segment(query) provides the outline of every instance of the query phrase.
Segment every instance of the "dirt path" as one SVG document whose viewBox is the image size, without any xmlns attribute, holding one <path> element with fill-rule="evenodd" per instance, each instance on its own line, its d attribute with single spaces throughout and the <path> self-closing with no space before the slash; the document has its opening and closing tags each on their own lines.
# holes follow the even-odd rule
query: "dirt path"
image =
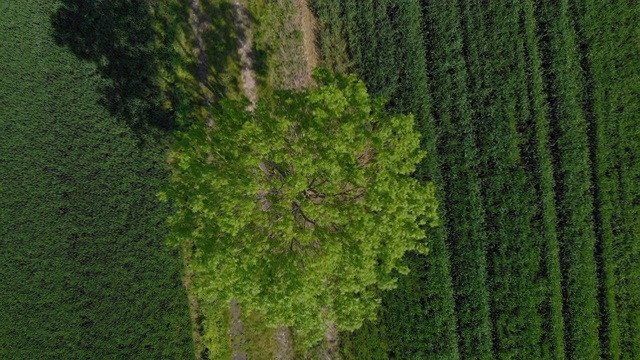
<svg viewBox="0 0 640 360">
<path fill-rule="evenodd" d="M 308 74 L 307 85 L 311 82 L 310 74 L 313 69 L 318 66 L 318 61 L 319 55 L 315 37 L 317 24 L 315 17 L 311 11 L 307 0 L 296 0 L 297 15 L 296 20 L 303 35 L 303 44 L 305 55 L 305 60 Z"/>
<path fill-rule="evenodd" d="M 190 269 L 189 265 L 193 256 L 193 245 L 191 243 L 183 245 L 183 260 L 187 269 L 182 279 L 188 298 L 192 328 L 192 335 L 194 346 L 195 356 L 197 360 L 202 360 L 206 351 L 206 347 L 202 341 L 203 333 L 202 314 L 198 300 L 192 290 L 194 275 L 193 271 Z"/>
<path fill-rule="evenodd" d="M 209 61 L 207 53 L 204 47 L 205 42 L 204 39 L 204 35 L 210 25 L 210 24 L 206 17 L 201 10 L 201 5 L 199 0 L 191 0 L 190 7 L 189 21 L 192 29 L 195 53 L 197 60 L 197 79 L 201 87 L 208 88 L 208 71 Z M 206 99 L 211 101 L 214 99 Z"/>
<path fill-rule="evenodd" d="M 293 343 L 293 339 L 290 328 L 286 326 L 279 326 L 276 330 L 274 336 L 275 340 L 278 345 L 275 356 L 276 360 L 290 360 L 295 358 L 294 348 Z"/>
<path fill-rule="evenodd" d="M 251 103 L 248 109 L 253 110 L 257 99 L 257 93 L 255 75 L 253 71 L 254 61 L 253 46 L 250 17 L 245 5 L 239 0 L 234 0 L 234 21 L 238 38 L 238 52 L 241 64 L 241 76 L 244 92 Z M 200 0 L 192 0 L 190 4 L 190 12 L 189 21 L 192 29 L 195 53 L 197 61 L 197 77 L 203 96 L 203 106 L 210 106 L 215 100 L 209 88 L 209 61 L 205 46 L 204 36 L 207 30 L 211 25 L 209 17 L 216 14 L 203 14 Z M 234 299 L 230 305 L 230 325 L 229 334 L 232 351 L 232 359 L 237 360 L 246 360 L 247 356 L 244 351 L 246 340 L 244 327 L 241 319 L 242 315 L 239 303 Z M 193 327 L 193 337 L 198 359 L 202 359 L 205 347 L 202 341 L 203 328 L 202 327 L 200 306 L 197 297 L 192 294 L 191 287 L 193 280 L 193 273 L 189 270 L 185 276 L 184 283 L 188 293 Z M 188 266 L 192 256 L 191 251 L 186 251 L 185 262 Z M 207 122 L 209 126 L 213 126 L 213 119 L 207 114 Z"/>
<path fill-rule="evenodd" d="M 230 308 L 230 329 L 229 334 L 231 343 L 232 357 L 233 360 L 247 360 L 247 356 L 245 352 L 246 342 L 245 332 L 243 324 L 241 320 L 242 315 L 239 303 L 235 299 L 231 301 Z"/>
<path fill-rule="evenodd" d="M 254 71 L 255 56 L 253 48 L 253 39 L 250 20 L 250 14 L 243 2 L 239 0 L 234 0 L 235 16 L 234 20 L 238 38 L 238 53 L 241 64 L 241 77 L 245 96 L 250 100 L 251 104 L 249 108 L 251 111 L 255 108 L 255 104 L 257 100 L 256 80 Z"/>
<path fill-rule="evenodd" d="M 325 333 L 325 345 L 322 352 L 321 357 L 324 360 L 331 360 L 340 359 L 339 350 L 339 342 L 337 326 L 334 322 L 329 322 L 327 325 L 327 330 Z"/>
<path fill-rule="evenodd" d="M 238 51 L 241 67 L 241 76 L 243 91 L 250 102 L 248 110 L 253 112 L 257 99 L 256 79 L 254 72 L 255 55 L 253 51 L 253 39 L 250 20 L 250 15 L 244 3 L 239 0 L 234 0 L 234 23 L 238 38 Z M 246 360 L 247 356 L 245 352 L 246 337 L 243 323 L 241 319 L 242 315 L 239 303 L 235 299 L 231 301 L 230 318 L 230 336 L 233 360 Z"/>
</svg>

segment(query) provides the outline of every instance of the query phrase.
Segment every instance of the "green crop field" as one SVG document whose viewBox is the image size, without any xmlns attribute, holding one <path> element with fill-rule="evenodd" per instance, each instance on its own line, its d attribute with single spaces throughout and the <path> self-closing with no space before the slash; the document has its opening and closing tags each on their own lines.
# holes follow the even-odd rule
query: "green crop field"
<svg viewBox="0 0 640 360">
<path fill-rule="evenodd" d="M 387 98 L 389 110 L 418 114 L 426 152 L 433 155 L 416 175 L 436 182 L 440 191 L 442 228 L 428 231 L 432 251 L 394 291 L 387 293 L 378 321 L 353 334 L 345 334 L 344 354 L 348 358 L 364 358 L 362 354 L 378 354 L 374 358 L 585 358 L 635 358 L 638 354 L 638 216 L 638 164 L 631 165 L 640 150 L 638 99 L 638 50 L 640 6 L 631 2 L 565 1 L 543 3 L 531 1 L 369 1 L 365 3 L 314 0 L 325 58 L 335 58 L 333 44 L 345 43 L 352 71 L 361 74 L 373 93 Z M 341 37 L 323 29 L 344 29 Z M 386 29 L 391 22 L 393 40 Z M 415 19 L 422 19 L 422 27 L 415 25 Z M 326 60 L 327 66 L 342 70 Z M 435 299 L 433 289 L 441 289 Z"/>
<path fill-rule="evenodd" d="M 154 130 L 155 136 L 150 136 L 160 113 L 148 99 L 156 94 L 143 65 L 153 59 L 141 57 L 134 71 L 110 58 L 110 66 L 98 68 L 92 60 L 125 55 L 108 48 L 119 30 L 128 29 L 137 33 L 140 46 L 146 46 L 144 29 L 149 25 L 148 8 L 131 5 L 112 9 L 113 24 L 103 14 L 101 26 L 84 29 L 84 38 L 58 21 L 81 15 L 72 7 L 61 9 L 55 1 L 7 1 L 0 5 L 0 218 L 0 359 L 189 359 L 193 352 L 187 298 L 181 284 L 181 261 L 179 255 L 165 246 L 167 207 L 156 200 L 156 193 L 166 180 L 162 131 Z M 96 8 L 84 7 L 82 16 L 97 16 Z M 64 39 L 69 46 L 56 43 L 56 38 Z M 131 17 L 114 18 L 126 11 Z M 78 26 L 85 24 L 77 18 L 72 22 Z M 83 60 L 73 53 L 83 51 Z M 82 40 L 86 48 L 80 50 Z"/>
<path fill-rule="evenodd" d="M 640 2 L 624 0 L 456 0 L 167 0 L 163 1 L 13 0 L 0 4 L 0 359 L 421 359 L 640 359 Z M 366 84 L 367 92 L 355 78 L 311 70 L 316 65 L 340 74 L 354 74 Z M 260 100 L 253 108 L 234 101 L 252 93 Z"/>
</svg>

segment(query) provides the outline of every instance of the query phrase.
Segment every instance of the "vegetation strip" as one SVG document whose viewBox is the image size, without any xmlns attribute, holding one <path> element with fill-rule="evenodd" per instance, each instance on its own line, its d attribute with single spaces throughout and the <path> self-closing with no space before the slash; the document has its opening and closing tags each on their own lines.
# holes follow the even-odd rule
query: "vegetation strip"
<svg viewBox="0 0 640 360">
<path fill-rule="evenodd" d="M 193 357 L 187 299 L 180 283 L 180 253 L 165 247 L 167 207 L 159 203 L 154 195 L 166 180 L 163 148 L 167 142 L 166 132 L 157 126 L 169 122 L 161 105 L 163 97 L 156 84 L 157 65 L 163 62 L 163 48 L 153 29 L 157 18 L 145 2 L 122 3 L 83 1 L 56 1 L 6 1 L 0 7 L 0 62 L 3 68 L 0 80 L 0 126 L 3 138 L 0 142 L 0 231 L 2 250 L 0 258 L 0 359 L 72 358 L 171 358 L 185 359 Z"/>
<path fill-rule="evenodd" d="M 625 158 L 638 156 L 638 104 L 632 100 L 632 85 L 640 79 L 640 73 L 637 68 L 638 55 L 632 45 L 638 13 L 638 6 L 621 2 L 610 3 L 587 0 L 572 1 L 574 15 L 578 20 L 576 26 L 582 52 L 582 69 L 588 80 L 588 98 L 586 102 L 591 128 L 591 146 L 594 165 L 595 217 L 597 222 L 598 254 L 602 320 L 600 333 L 603 346 L 603 355 L 610 359 L 631 358 L 640 354 L 638 340 L 638 320 L 631 320 L 640 307 L 638 303 L 629 302 L 629 295 L 634 293 L 636 298 L 640 293 L 638 267 L 629 267 L 629 262 L 638 262 L 637 234 L 627 232 L 633 227 L 619 226 L 634 218 L 634 208 L 625 206 L 634 200 L 623 195 L 631 182 L 623 180 L 629 174 L 624 170 Z M 634 197 L 638 197 L 637 186 Z M 626 194 L 634 194 L 633 190 Z"/>
<path fill-rule="evenodd" d="M 568 2 L 563 0 L 553 4 L 547 3 L 540 6 L 540 19 L 545 39 L 543 57 L 548 65 L 547 92 L 554 95 L 551 101 L 552 140 L 555 144 L 553 151 L 557 165 L 556 180 L 556 190 L 559 224 L 558 229 L 562 259 L 566 333 L 565 338 L 567 351 L 570 357 L 581 358 L 596 358 L 600 356 L 600 344 L 598 335 L 599 319 L 595 254 L 595 236 L 593 220 L 593 196 L 591 192 L 591 166 L 587 134 L 588 126 L 583 108 L 584 80 L 581 76 L 576 36 L 570 15 Z"/>
<path fill-rule="evenodd" d="M 448 243 L 451 248 L 453 281 L 458 324 L 459 348 L 461 357 L 491 358 L 492 354 L 491 329 L 489 302 L 486 223 L 480 190 L 480 181 L 478 171 L 478 151 L 468 89 L 468 80 L 463 51 L 463 29 L 461 25 L 461 10 L 456 2 L 428 2 L 425 11 L 425 27 L 431 36 L 427 41 L 432 52 L 428 54 L 429 66 L 432 70 L 430 81 L 434 107 L 433 113 L 438 134 L 438 154 L 442 168 L 445 212 L 448 217 L 444 219 L 448 237 Z"/>
<path fill-rule="evenodd" d="M 480 1 L 466 1 L 464 13 L 466 28 L 467 60 L 473 92 L 473 118 L 476 125 L 479 153 L 479 170 L 482 180 L 482 195 L 486 216 L 488 244 L 489 280 L 491 315 L 493 325 L 493 351 L 497 357 L 509 357 L 518 354 L 528 358 L 543 358 L 541 306 L 543 299 L 542 282 L 539 278 L 542 240 L 538 230 L 540 226 L 535 220 L 539 215 L 539 208 L 535 206 L 536 196 L 533 190 L 536 176 L 531 172 L 536 150 L 529 145 L 534 139 L 531 130 L 531 112 L 525 72 L 524 41 L 520 25 L 521 11 L 519 2 L 498 1 L 483 5 Z"/>
<path fill-rule="evenodd" d="M 543 265 L 546 269 L 547 287 L 546 336 L 551 347 L 549 355 L 555 359 L 565 359 L 563 304 L 561 284 L 560 255 L 557 230 L 557 213 L 555 197 L 554 169 L 552 159 L 550 145 L 549 112 L 546 93 L 544 91 L 544 82 L 542 61 L 538 45 L 538 30 L 533 0 L 523 1 L 525 39 L 528 62 L 528 70 L 531 74 L 530 87 L 531 107 L 535 130 L 535 140 L 537 156 L 538 188 L 544 226 L 542 231 L 545 239 L 545 251 Z"/>
<path fill-rule="evenodd" d="M 443 225 L 436 228 L 425 228 L 430 253 L 425 256 L 416 255 L 410 259 L 410 273 L 400 280 L 399 287 L 385 297 L 384 325 L 388 330 L 389 347 L 391 352 L 400 358 L 422 358 L 433 357 L 443 359 L 455 359 L 459 357 L 456 324 L 455 306 L 453 295 L 450 252 L 447 242 L 447 231 Z M 428 77 L 427 53 L 423 31 L 425 20 L 422 15 L 422 8 L 419 1 L 404 1 L 396 4 L 391 10 L 391 22 L 395 32 L 397 47 L 395 56 L 399 72 L 398 86 L 388 106 L 392 111 L 400 113 L 413 113 L 416 117 L 416 125 L 422 136 L 422 147 L 427 151 L 427 156 L 416 172 L 416 176 L 423 181 L 431 181 L 436 184 L 439 203 L 439 219 L 446 219 L 445 208 L 445 189 L 441 171 L 441 161 L 437 151 L 437 145 L 440 139 L 436 130 L 436 125 L 431 113 L 432 105 L 430 85 L 431 81 Z"/>
</svg>

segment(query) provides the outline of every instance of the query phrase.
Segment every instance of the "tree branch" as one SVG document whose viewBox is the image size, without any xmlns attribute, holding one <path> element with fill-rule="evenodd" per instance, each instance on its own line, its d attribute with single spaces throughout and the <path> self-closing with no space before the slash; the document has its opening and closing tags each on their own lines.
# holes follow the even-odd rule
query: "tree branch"
<svg viewBox="0 0 640 360">
<path fill-rule="evenodd" d="M 317 226 L 317 223 L 313 220 L 307 217 L 304 213 L 300 206 L 300 204 L 296 201 L 294 201 L 292 205 L 292 212 L 294 215 L 298 214 L 302 216 L 305 221 L 310 223 L 314 225 L 315 226 Z"/>
</svg>

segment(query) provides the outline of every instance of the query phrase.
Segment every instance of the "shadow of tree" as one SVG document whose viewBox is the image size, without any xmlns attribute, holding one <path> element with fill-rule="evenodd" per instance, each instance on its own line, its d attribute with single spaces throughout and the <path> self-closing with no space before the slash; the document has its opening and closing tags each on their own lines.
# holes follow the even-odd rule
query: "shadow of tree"
<svg viewBox="0 0 640 360">
<path fill-rule="evenodd" d="M 101 89 L 102 95 L 101 103 L 112 114 L 124 120 L 137 133 L 145 133 L 149 128 L 172 129 L 187 124 L 177 119 L 176 112 L 186 112 L 188 108 L 213 105 L 222 98 L 242 95 L 240 72 L 241 66 L 238 54 L 238 44 L 246 35 L 235 25 L 235 8 L 231 1 L 200 1 L 202 8 L 196 20 L 197 25 L 195 29 L 190 13 L 193 0 L 173 0 L 163 3 L 147 0 L 98 1 L 94 0 L 61 0 L 61 6 L 52 17 L 55 41 L 60 46 L 66 46 L 78 57 L 96 64 L 99 75 L 107 81 Z M 263 68 L 260 55 L 254 49 L 253 55 L 259 73 Z M 190 79 L 176 78 L 175 73 L 183 70 L 192 75 Z M 256 18 L 247 12 L 246 17 L 254 25 L 258 24 Z M 202 41 L 196 41 L 198 31 Z M 205 51 L 195 51 L 199 48 Z"/>
<path fill-rule="evenodd" d="M 172 127 L 172 113 L 162 105 L 165 98 L 158 80 L 161 66 L 169 64 L 171 55 L 168 47 L 164 46 L 154 26 L 152 8 L 147 1 L 130 0 L 120 1 L 62 0 L 62 5 L 52 17 L 55 42 L 61 46 L 67 46 L 74 54 L 80 58 L 94 62 L 101 77 L 108 80 L 102 89 L 103 95 L 101 102 L 112 114 L 123 119 L 135 130 L 142 130 L 151 127 L 166 129 Z"/>
<path fill-rule="evenodd" d="M 247 41 L 244 27 L 257 27 L 258 21 L 248 9 L 244 8 L 240 10 L 247 23 L 239 27 L 237 23 L 236 14 L 237 10 L 232 1 L 201 1 L 203 14 L 207 17 L 208 27 L 203 33 L 203 44 L 208 62 L 208 82 L 206 86 L 213 94 L 216 101 L 226 97 L 235 97 L 243 94 L 240 72 L 242 66 L 238 50 L 239 44 Z M 248 55 L 255 60 L 255 46 Z"/>
<path fill-rule="evenodd" d="M 200 76 L 196 77 L 205 83 L 205 87 L 211 92 L 216 102 L 223 98 L 239 93 L 242 89 L 239 80 L 239 67 L 240 59 L 237 51 L 238 43 L 238 30 L 234 22 L 235 10 L 232 4 L 222 1 L 201 1 L 203 18 L 198 20 L 208 23 L 202 34 L 202 47 L 207 64 L 204 66 L 208 79 L 204 79 Z M 195 74 L 202 65 L 193 63 L 190 71 Z"/>
</svg>

